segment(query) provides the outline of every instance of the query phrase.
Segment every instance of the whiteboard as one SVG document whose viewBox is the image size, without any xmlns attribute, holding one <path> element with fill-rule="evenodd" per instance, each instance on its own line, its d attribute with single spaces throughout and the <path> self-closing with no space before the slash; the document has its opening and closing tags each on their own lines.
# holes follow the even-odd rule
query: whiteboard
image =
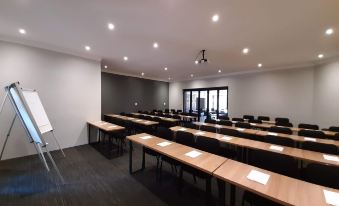
<svg viewBox="0 0 339 206">
<path fill-rule="evenodd" d="M 53 128 L 51 124 L 43 106 L 39 97 L 38 93 L 35 91 L 25 91 L 24 89 L 23 94 L 23 95 L 30 110 L 38 126 L 41 133 L 42 134 L 53 130 Z"/>
</svg>

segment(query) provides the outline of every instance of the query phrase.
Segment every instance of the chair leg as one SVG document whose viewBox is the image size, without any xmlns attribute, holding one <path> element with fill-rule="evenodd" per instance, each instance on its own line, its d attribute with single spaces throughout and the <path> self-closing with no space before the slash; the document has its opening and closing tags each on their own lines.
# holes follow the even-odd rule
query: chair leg
<svg viewBox="0 0 339 206">
<path fill-rule="evenodd" d="M 211 177 L 207 177 L 206 180 L 206 205 L 209 205 L 210 200 L 211 196 Z"/>
<path fill-rule="evenodd" d="M 178 190 L 179 194 L 182 194 L 183 180 L 183 170 L 181 166 L 179 173 L 179 177 Z"/>
<path fill-rule="evenodd" d="M 193 175 L 193 179 L 195 184 L 197 183 L 196 177 L 197 176 Z"/>
</svg>

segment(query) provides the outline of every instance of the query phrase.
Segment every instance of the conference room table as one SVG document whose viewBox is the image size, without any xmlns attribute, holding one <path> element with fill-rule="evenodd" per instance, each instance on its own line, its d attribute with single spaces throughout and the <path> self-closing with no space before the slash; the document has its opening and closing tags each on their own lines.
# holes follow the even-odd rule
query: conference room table
<svg viewBox="0 0 339 206">
<path fill-rule="evenodd" d="M 198 117 L 196 116 L 188 115 L 178 114 L 168 113 L 164 113 L 162 114 L 174 116 L 175 115 L 180 116 L 180 118 L 184 121 L 197 121 Z M 158 112 L 155 112 L 155 114 L 158 114 Z"/>
<path fill-rule="evenodd" d="M 252 135 L 256 135 L 260 137 L 263 137 L 263 139 L 268 135 L 277 136 L 285 138 L 288 138 L 300 143 L 300 142 L 311 141 L 320 143 L 324 144 L 328 144 L 337 145 L 335 146 L 339 147 L 339 141 L 334 140 L 330 139 L 314 138 L 300 136 L 296 135 L 292 135 L 280 133 L 271 132 L 258 130 L 250 129 L 244 129 L 232 126 L 227 126 L 216 124 L 207 123 L 199 122 L 195 122 L 193 123 L 199 127 L 199 130 L 202 125 L 214 127 L 220 130 L 221 128 L 234 129 L 244 133 Z"/>
<path fill-rule="evenodd" d="M 338 190 L 317 185 L 300 180 L 292 178 L 272 172 L 239 162 L 183 145 L 154 136 L 146 133 L 132 135 L 127 137 L 130 145 L 129 164 L 129 170 L 132 175 L 133 169 L 132 163 L 133 158 L 132 154 L 133 148 L 132 144 L 135 143 L 164 155 L 209 174 L 217 179 L 219 191 L 220 205 L 225 205 L 225 183 L 231 184 L 230 205 L 235 205 L 235 186 L 252 192 L 263 197 L 284 205 L 292 205 L 303 206 L 318 205 L 316 206 L 328 205 L 324 194 L 331 193 L 338 194 Z M 248 175 L 255 172 L 266 175 L 269 175 L 268 180 L 262 184 L 262 178 Z M 145 168 L 145 154 L 143 150 L 141 171 Z M 192 151 L 200 153 L 200 155 L 193 157 L 188 156 Z M 211 190 L 206 190 L 208 196 Z"/>
<path fill-rule="evenodd" d="M 170 118 L 158 116 L 146 114 L 138 113 L 130 113 L 136 116 L 144 115 L 145 116 L 153 117 L 157 117 L 164 121 L 170 122 L 172 123 L 176 123 L 180 121 L 180 120 L 174 118 Z"/>
<path fill-rule="evenodd" d="M 108 134 L 114 132 L 121 132 L 125 130 L 125 127 L 124 127 L 107 122 L 103 121 L 99 120 L 101 121 L 89 121 L 87 122 L 88 126 L 88 140 L 89 144 L 91 144 L 90 137 L 91 131 L 91 127 L 97 128 L 98 130 Z M 100 132 L 99 133 L 99 142 L 100 140 Z"/>
<path fill-rule="evenodd" d="M 154 126 L 159 124 L 159 122 L 148 120 L 141 119 L 132 117 L 122 116 L 124 115 L 110 114 L 105 114 L 105 116 L 110 117 L 118 118 L 119 119 L 132 122 L 140 125 L 149 126 Z"/>
<path fill-rule="evenodd" d="M 179 131 L 183 131 L 191 133 L 196 136 L 202 136 L 210 138 L 216 139 L 223 143 L 243 148 L 261 150 L 271 152 L 279 153 L 285 155 L 290 156 L 297 159 L 301 161 L 313 162 L 330 165 L 334 166 L 339 167 L 339 161 L 337 161 L 339 157 L 336 155 L 327 154 L 306 150 L 284 146 L 277 145 L 248 139 L 226 135 L 211 132 L 207 132 L 194 129 L 177 126 L 169 129 L 175 132 Z"/>
</svg>

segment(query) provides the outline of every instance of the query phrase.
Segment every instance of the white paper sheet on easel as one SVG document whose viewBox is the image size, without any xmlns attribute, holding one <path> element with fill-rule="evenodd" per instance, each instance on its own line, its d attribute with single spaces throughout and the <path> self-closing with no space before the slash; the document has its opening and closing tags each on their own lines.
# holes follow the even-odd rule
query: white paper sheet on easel
<svg viewBox="0 0 339 206">
<path fill-rule="evenodd" d="M 266 185 L 270 177 L 270 175 L 254 170 L 250 170 L 252 171 L 248 174 L 247 178 L 253 181 L 255 181 L 264 185 Z"/>
<path fill-rule="evenodd" d="M 339 160 L 338 156 L 330 155 L 328 155 L 324 154 L 323 156 L 325 160 L 334 161 L 339 162 Z"/>
<path fill-rule="evenodd" d="M 153 137 L 148 135 L 146 136 L 139 137 L 144 140 L 149 139 L 151 139 Z"/>
<path fill-rule="evenodd" d="M 165 147 L 173 143 L 169 142 L 165 141 L 165 142 L 158 143 L 157 145 L 163 147 Z"/>
<path fill-rule="evenodd" d="M 333 206 L 339 206 L 339 193 L 326 190 L 323 190 L 325 198 L 326 203 Z"/>
<path fill-rule="evenodd" d="M 185 155 L 192 158 L 195 158 L 202 154 L 203 153 L 201 153 L 197 151 L 193 150 L 193 151 L 186 153 Z"/>
</svg>

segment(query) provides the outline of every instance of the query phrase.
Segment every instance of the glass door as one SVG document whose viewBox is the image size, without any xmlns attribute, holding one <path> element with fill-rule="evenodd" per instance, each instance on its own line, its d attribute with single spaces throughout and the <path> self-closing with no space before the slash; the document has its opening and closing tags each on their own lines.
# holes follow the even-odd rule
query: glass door
<svg viewBox="0 0 339 206">
<path fill-rule="evenodd" d="M 191 107 L 191 91 L 185 91 L 184 94 L 184 108 L 183 112 L 184 112 L 188 113 Z"/>
<path fill-rule="evenodd" d="M 200 90 L 199 103 L 199 115 L 198 113 L 200 121 L 204 121 L 206 119 L 207 113 L 208 103 L 207 105 L 208 99 L 208 94 L 207 90 L 202 90 L 201 92 Z"/>
<path fill-rule="evenodd" d="M 218 111 L 218 90 L 210 90 L 209 93 L 209 100 L 208 98 L 209 104 L 208 102 L 209 108 L 209 115 L 211 119 L 217 119 Z"/>
<path fill-rule="evenodd" d="M 199 99 L 199 91 L 192 91 L 192 97 L 191 102 L 192 100 L 192 105 L 190 113 L 196 113 L 196 114 L 198 113 Z"/>
<path fill-rule="evenodd" d="M 225 90 L 219 90 L 219 112 L 218 119 L 219 117 L 220 116 L 227 116 L 228 114 L 228 104 L 227 106 L 228 102 L 228 90 L 224 89 Z"/>
</svg>

